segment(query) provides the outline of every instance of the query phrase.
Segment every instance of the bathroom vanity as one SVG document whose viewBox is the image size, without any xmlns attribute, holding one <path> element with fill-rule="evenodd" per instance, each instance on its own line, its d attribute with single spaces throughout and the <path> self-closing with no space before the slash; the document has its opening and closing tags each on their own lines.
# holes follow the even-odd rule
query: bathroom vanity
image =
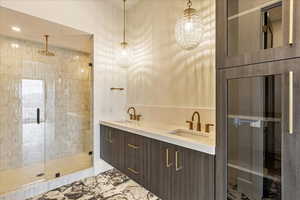
<svg viewBox="0 0 300 200">
<path fill-rule="evenodd" d="M 156 195 L 164 200 L 181 200 L 185 199 L 192 200 L 214 200 L 214 165 L 215 160 L 214 151 L 214 137 L 204 136 L 198 141 L 194 139 L 181 137 L 171 133 L 171 128 L 161 127 L 154 128 L 150 126 L 136 125 L 113 122 L 105 122 L 101 121 L 100 126 L 101 158 L 113 166 L 118 169 Z"/>
</svg>

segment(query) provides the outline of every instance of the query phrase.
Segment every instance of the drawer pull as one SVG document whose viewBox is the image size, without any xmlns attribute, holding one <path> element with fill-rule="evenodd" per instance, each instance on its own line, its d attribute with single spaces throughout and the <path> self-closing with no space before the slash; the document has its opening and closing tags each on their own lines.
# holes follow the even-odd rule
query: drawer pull
<svg viewBox="0 0 300 200">
<path fill-rule="evenodd" d="M 176 171 L 179 171 L 183 169 L 183 168 L 182 164 L 180 167 L 179 164 L 180 166 L 179 161 L 179 152 L 181 151 L 176 151 L 175 154 L 175 160 L 176 164 L 175 168 L 176 166 Z"/>
<path fill-rule="evenodd" d="M 172 165 L 173 164 L 169 162 L 169 150 L 167 147 L 166 152 L 166 168 L 170 168 Z"/>
<path fill-rule="evenodd" d="M 133 149 L 139 149 L 139 146 L 137 146 L 132 144 L 128 144 L 128 148 L 129 147 Z"/>
<path fill-rule="evenodd" d="M 127 168 L 129 171 L 136 175 L 140 174 L 139 173 L 139 172 L 131 168 Z"/>
</svg>

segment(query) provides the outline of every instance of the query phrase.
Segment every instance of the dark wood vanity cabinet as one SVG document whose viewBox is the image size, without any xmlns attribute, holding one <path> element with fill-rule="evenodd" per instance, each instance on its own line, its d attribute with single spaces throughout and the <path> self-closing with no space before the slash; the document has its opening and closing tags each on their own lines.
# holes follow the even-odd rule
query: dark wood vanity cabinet
<svg viewBox="0 0 300 200">
<path fill-rule="evenodd" d="M 107 162 L 116 168 L 120 170 L 124 170 L 124 160 L 125 162 L 124 155 L 124 134 L 118 130 L 104 126 L 101 126 L 100 143 L 100 157 Z"/>
<path fill-rule="evenodd" d="M 145 185 L 145 181 L 147 162 L 148 145 L 147 140 L 140 136 L 123 132 L 125 136 L 124 156 L 125 160 L 124 172 L 131 178 L 140 184 L 144 186 Z"/>
<path fill-rule="evenodd" d="M 214 164 L 215 160 L 214 156 L 204 153 L 185 148 L 133 134 L 104 126 L 101 126 L 101 140 L 105 140 L 101 142 L 101 158 L 120 170 L 137 182 L 159 197 L 164 200 L 214 200 Z M 120 148 L 114 153 L 110 153 L 107 151 L 116 151 L 112 145 L 110 150 L 104 143 L 110 143 L 106 136 L 110 129 L 124 136 L 123 139 L 119 136 L 120 142 L 112 142 L 119 145 Z M 124 156 L 124 166 L 122 169 L 117 167 L 112 160 L 114 160 L 112 155 L 118 153 Z M 121 156 L 113 156 L 116 158 L 121 158 Z M 124 143 L 123 147 L 120 143 Z M 122 148 L 123 152 L 119 149 Z"/>
<path fill-rule="evenodd" d="M 112 152 L 111 147 L 111 145 L 112 147 L 110 138 L 111 132 L 112 129 L 109 128 L 105 126 L 101 126 L 100 129 L 101 134 L 100 135 L 100 155 L 101 159 L 105 160 L 106 162 L 111 163 L 111 155 L 110 155 Z"/>
<path fill-rule="evenodd" d="M 195 200 L 205 199 L 212 200 L 214 199 L 214 184 L 215 170 L 214 165 L 215 163 L 214 156 L 176 146 L 174 150 L 175 152 L 175 165 L 173 169 L 174 184 L 173 189 L 174 192 L 172 200 L 180 200 L 184 199 Z"/>
<path fill-rule="evenodd" d="M 154 140 L 151 140 L 150 143 L 149 167 L 149 172 L 148 176 L 149 182 L 149 190 L 161 198 L 165 200 L 171 200 L 172 198 L 172 177 L 174 162 L 174 150 L 173 145 L 168 144 Z"/>
<path fill-rule="evenodd" d="M 151 141 L 151 151 L 149 160 L 150 164 L 150 174 L 149 178 L 150 182 L 149 190 L 156 194 L 164 200 L 180 200 L 184 199 L 193 200 L 214 200 L 214 156 L 192 150 L 174 145 L 156 141 Z"/>
<path fill-rule="evenodd" d="M 266 199 L 271 200 L 294 200 L 299 199 L 300 177 L 300 160 L 299 156 L 300 150 L 300 106 L 300 65 L 300 58 L 278 61 L 221 70 L 217 70 L 218 87 L 217 90 L 217 125 L 216 172 L 216 200 L 232 200 L 249 199 L 262 200 Z"/>
<path fill-rule="evenodd" d="M 229 68 L 235 66 L 240 66 L 280 60 L 300 57 L 300 0 L 266 0 L 252 1 L 230 0 L 218 0 L 216 3 L 216 40 L 216 53 L 217 57 L 216 62 L 217 68 Z"/>
</svg>

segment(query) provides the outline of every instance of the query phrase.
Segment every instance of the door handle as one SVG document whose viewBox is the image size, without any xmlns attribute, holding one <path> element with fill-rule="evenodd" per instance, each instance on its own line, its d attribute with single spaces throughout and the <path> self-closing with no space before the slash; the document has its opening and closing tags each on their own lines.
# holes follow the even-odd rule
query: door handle
<svg viewBox="0 0 300 200">
<path fill-rule="evenodd" d="M 37 108 L 37 124 L 40 124 L 40 108 Z"/>
<path fill-rule="evenodd" d="M 289 128 L 288 127 L 289 131 L 289 134 L 293 134 L 294 130 L 294 112 L 293 114 L 294 110 L 294 93 L 293 95 L 294 91 L 293 82 L 294 82 L 293 73 L 291 70 L 289 73 L 289 126 L 288 124 Z"/>
<path fill-rule="evenodd" d="M 182 164 L 180 167 L 179 160 L 179 155 L 180 151 L 176 151 L 175 153 L 175 157 L 176 167 L 175 165 L 176 171 L 179 171 L 183 169 L 183 168 Z"/>
<path fill-rule="evenodd" d="M 167 147 L 166 152 L 166 168 L 170 168 L 172 165 L 173 164 L 169 162 L 169 150 Z"/>
<path fill-rule="evenodd" d="M 289 10 L 290 8 L 289 15 L 290 13 L 289 18 L 289 45 L 293 45 L 294 41 L 294 0 L 290 0 L 290 5 Z"/>
</svg>

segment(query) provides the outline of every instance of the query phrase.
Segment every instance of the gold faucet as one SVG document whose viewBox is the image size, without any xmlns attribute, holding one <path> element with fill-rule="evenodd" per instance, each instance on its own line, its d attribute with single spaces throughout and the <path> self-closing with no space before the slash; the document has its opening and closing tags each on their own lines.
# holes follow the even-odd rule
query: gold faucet
<svg viewBox="0 0 300 200">
<path fill-rule="evenodd" d="M 136 109 L 133 107 L 129 107 L 127 111 L 128 115 L 129 113 L 130 119 L 131 120 L 141 121 L 140 120 L 140 119 L 142 115 L 137 115 L 136 113 Z M 133 110 L 133 113 L 129 112 L 132 110 Z"/>
<path fill-rule="evenodd" d="M 196 130 L 200 132 L 201 130 L 201 120 L 199 112 L 195 111 L 192 116 L 192 121 L 187 121 L 185 122 L 189 124 L 189 129 L 192 130 L 193 130 L 193 123 L 195 119 L 194 119 L 196 115 L 198 118 L 197 126 Z"/>
<path fill-rule="evenodd" d="M 214 126 L 214 124 L 207 123 L 209 124 L 205 124 L 205 131 L 206 133 L 210 133 L 210 127 Z"/>
<path fill-rule="evenodd" d="M 193 122 L 195 117 L 197 114 L 198 120 L 197 125 L 197 129 L 195 130 L 200 131 L 201 131 L 201 120 L 199 112 L 195 111 L 193 114 L 192 119 Z"/>
</svg>

